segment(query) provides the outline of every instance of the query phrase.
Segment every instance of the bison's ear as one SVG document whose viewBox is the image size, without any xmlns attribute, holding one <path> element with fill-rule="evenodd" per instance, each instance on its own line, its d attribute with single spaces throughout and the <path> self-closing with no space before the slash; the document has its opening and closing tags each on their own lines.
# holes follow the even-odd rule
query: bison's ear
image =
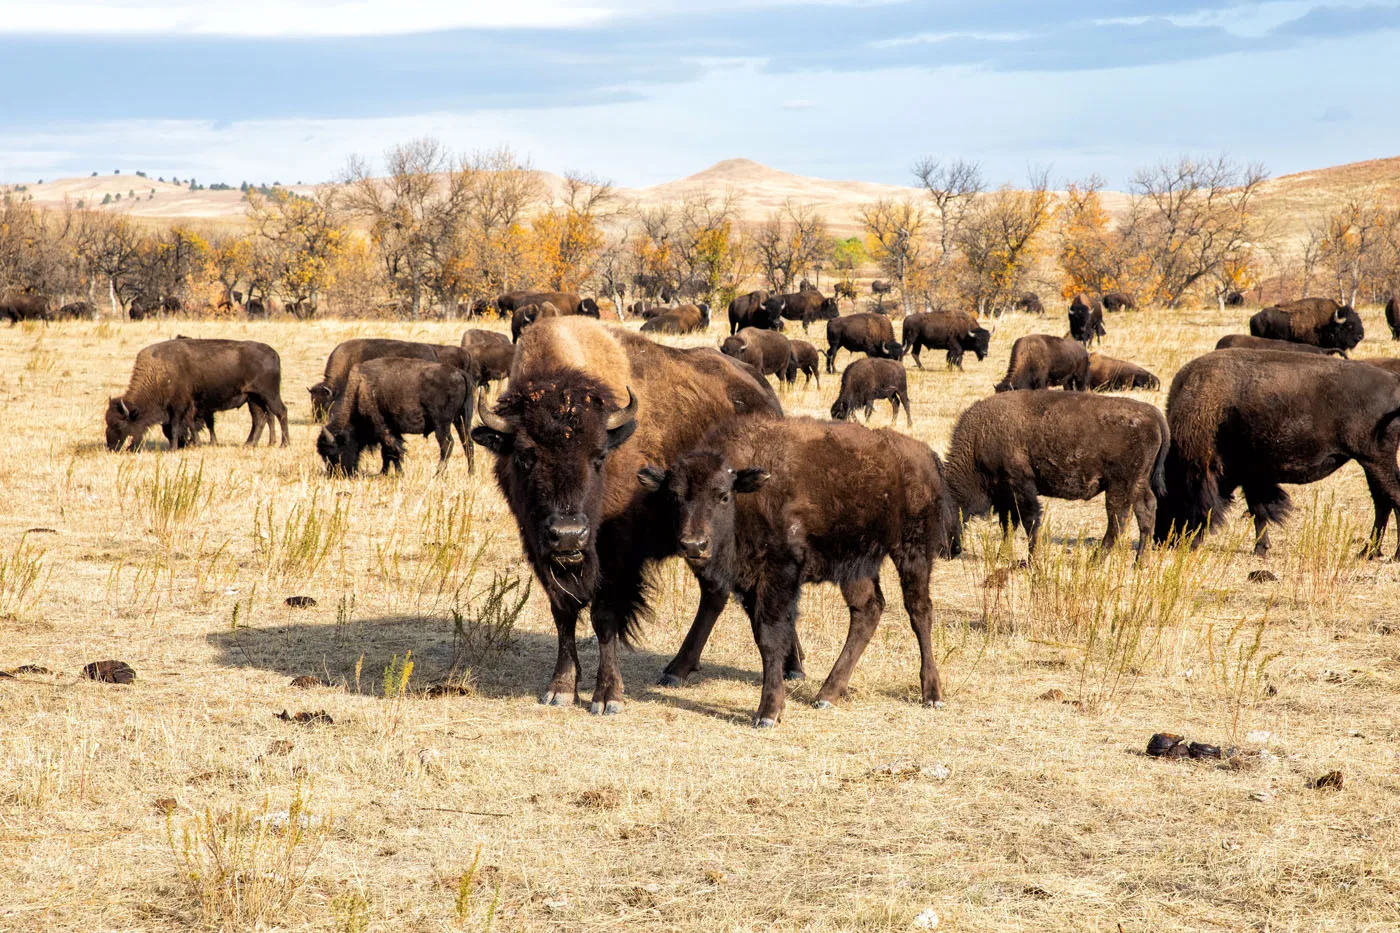
<svg viewBox="0 0 1400 933">
<path fill-rule="evenodd" d="M 769 472 L 760 468 L 744 468 L 736 472 L 733 487 L 735 493 L 748 493 L 756 491 L 764 486 L 770 477 Z"/>
<path fill-rule="evenodd" d="M 657 467 L 649 465 L 638 470 L 637 477 L 641 486 L 650 491 L 657 491 L 665 484 L 667 477 L 667 472 Z"/>
<path fill-rule="evenodd" d="M 470 435 L 474 442 L 481 445 L 496 454 L 502 456 L 510 454 L 514 446 L 514 434 L 495 430 L 484 425 L 478 425 L 471 430 Z"/>
</svg>

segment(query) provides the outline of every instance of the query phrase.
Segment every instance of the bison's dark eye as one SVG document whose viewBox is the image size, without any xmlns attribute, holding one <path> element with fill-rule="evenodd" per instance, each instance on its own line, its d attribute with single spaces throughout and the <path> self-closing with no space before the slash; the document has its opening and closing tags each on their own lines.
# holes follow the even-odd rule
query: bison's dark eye
<svg viewBox="0 0 1400 933">
<path fill-rule="evenodd" d="M 720 497 L 719 501 L 722 503 L 728 503 L 731 499 L 731 492 L 724 492 Z"/>
<path fill-rule="evenodd" d="M 516 461 L 521 469 L 528 472 L 534 468 L 536 461 L 536 454 L 532 448 L 522 447 L 516 448 Z"/>
<path fill-rule="evenodd" d="M 597 454 L 593 457 L 592 463 L 595 470 L 602 470 L 607 458 L 607 452 L 605 451 Z"/>
</svg>

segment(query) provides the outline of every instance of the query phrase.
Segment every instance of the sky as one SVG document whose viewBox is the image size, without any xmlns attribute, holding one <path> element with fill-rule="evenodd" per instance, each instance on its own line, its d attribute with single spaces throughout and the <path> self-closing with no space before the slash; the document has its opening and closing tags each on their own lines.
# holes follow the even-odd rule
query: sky
<svg viewBox="0 0 1400 933">
<path fill-rule="evenodd" d="M 1400 2 L 1177 0 L 736 0 L 713 4 L 673 0 L 60 0 L 0 0 L 0 180 L 11 183 L 118 170 L 230 183 L 333 180 L 353 153 L 375 160 L 392 144 L 432 135 L 460 153 L 506 145 L 541 169 L 582 171 L 632 187 L 690 175 L 724 158 L 748 158 L 794 174 L 910 185 L 910 166 L 923 156 L 976 161 L 991 184 L 1023 180 L 1030 169 L 1048 168 L 1057 182 L 1099 174 L 1114 188 L 1126 188 L 1134 169 L 1183 154 L 1227 154 L 1279 174 L 1400 153 Z"/>
</svg>

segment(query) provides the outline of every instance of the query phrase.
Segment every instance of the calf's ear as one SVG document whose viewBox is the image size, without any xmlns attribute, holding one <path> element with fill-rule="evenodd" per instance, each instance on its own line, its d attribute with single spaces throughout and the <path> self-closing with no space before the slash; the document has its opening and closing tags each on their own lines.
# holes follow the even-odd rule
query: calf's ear
<svg viewBox="0 0 1400 933">
<path fill-rule="evenodd" d="M 657 491 L 663 486 L 667 478 L 667 472 L 657 467 L 649 465 L 638 470 L 637 477 L 639 482 L 642 487 L 651 491 Z"/>
<path fill-rule="evenodd" d="M 747 493 L 756 491 L 764 486 L 770 477 L 769 472 L 760 468 L 745 468 L 736 471 L 733 489 L 736 493 Z"/>
<path fill-rule="evenodd" d="M 470 435 L 473 441 L 498 455 L 509 455 L 513 449 L 514 443 L 514 434 L 498 431 L 483 425 L 478 425 L 471 430 Z"/>
</svg>

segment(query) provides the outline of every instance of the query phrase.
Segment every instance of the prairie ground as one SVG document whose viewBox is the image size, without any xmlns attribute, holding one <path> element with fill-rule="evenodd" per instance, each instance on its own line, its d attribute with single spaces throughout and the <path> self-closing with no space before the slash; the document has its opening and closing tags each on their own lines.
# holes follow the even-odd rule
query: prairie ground
<svg viewBox="0 0 1400 933">
<path fill-rule="evenodd" d="M 383 335 L 457 343 L 464 324 L 181 322 L 0 327 L 0 668 L 44 667 L 0 682 L 0 928 L 7 931 L 219 929 L 340 930 L 905 930 L 936 915 L 939 930 L 1397 930 L 1400 914 L 1400 566 L 1356 560 L 1372 512 L 1360 469 L 1294 492 L 1297 508 L 1266 563 L 1252 559 L 1243 519 L 1193 553 L 1153 552 L 1135 567 L 1126 548 L 1096 565 L 1089 548 L 1104 526 L 1102 503 L 1047 502 L 1049 530 L 1037 562 L 1021 568 L 984 520 L 970 526 L 963 557 L 936 566 L 932 584 L 947 708 L 931 712 L 917 704 L 917 651 L 892 579 L 887 617 L 856 673 L 850 699 L 825 713 L 808 706 L 845 637 L 846 611 L 834 587 L 808 588 L 799 623 L 812 679 L 794 686 L 784 724 L 766 733 L 748 727 L 758 696 L 758 656 L 743 614 L 733 605 L 719 622 L 700 674 L 680 690 L 652 686 L 689 624 L 697 591 L 680 563 L 663 566 L 643 644 L 623 658 L 628 708 L 611 718 L 536 703 L 554 661 L 553 625 L 537 586 L 515 619 L 510 610 L 528 582 L 515 529 L 479 448 L 474 476 L 458 451 L 440 476 L 431 440 L 411 439 L 403 478 L 326 479 L 315 455 L 307 393 L 331 347 L 350 336 Z M 220 416 L 220 444 L 170 454 L 155 431 L 139 454 L 112 455 L 101 446 L 104 401 L 124 388 L 136 351 L 175 334 L 261 339 L 281 352 L 292 446 L 243 449 L 247 411 Z M 949 372 L 936 352 L 909 373 L 917 436 L 942 451 L 956 415 L 1001 377 L 1015 336 L 1064 330 L 1063 317 L 1002 319 L 988 359 Z M 1163 406 L 1172 373 L 1248 316 L 1211 310 L 1110 315 L 1104 352 L 1139 362 L 1163 377 L 1163 391 L 1132 394 Z M 1160 730 L 1256 753 L 1240 763 L 1148 759 L 1147 738 Z M 820 385 L 781 392 L 788 411 L 824 416 L 839 380 L 825 375 Z M 107 658 L 131 664 L 136 681 L 119 686 L 80 678 L 84 664 Z M 1387 354 L 1377 313 L 1359 355 Z M 327 713 L 310 725 L 274 718 L 282 711 Z M 1341 789 L 1313 789 L 1309 781 L 1339 769 Z M 291 595 L 313 596 L 314 608 L 288 608 Z M 292 688 L 302 674 L 330 685 Z M 585 644 L 585 699 L 593 671 Z"/>
</svg>

